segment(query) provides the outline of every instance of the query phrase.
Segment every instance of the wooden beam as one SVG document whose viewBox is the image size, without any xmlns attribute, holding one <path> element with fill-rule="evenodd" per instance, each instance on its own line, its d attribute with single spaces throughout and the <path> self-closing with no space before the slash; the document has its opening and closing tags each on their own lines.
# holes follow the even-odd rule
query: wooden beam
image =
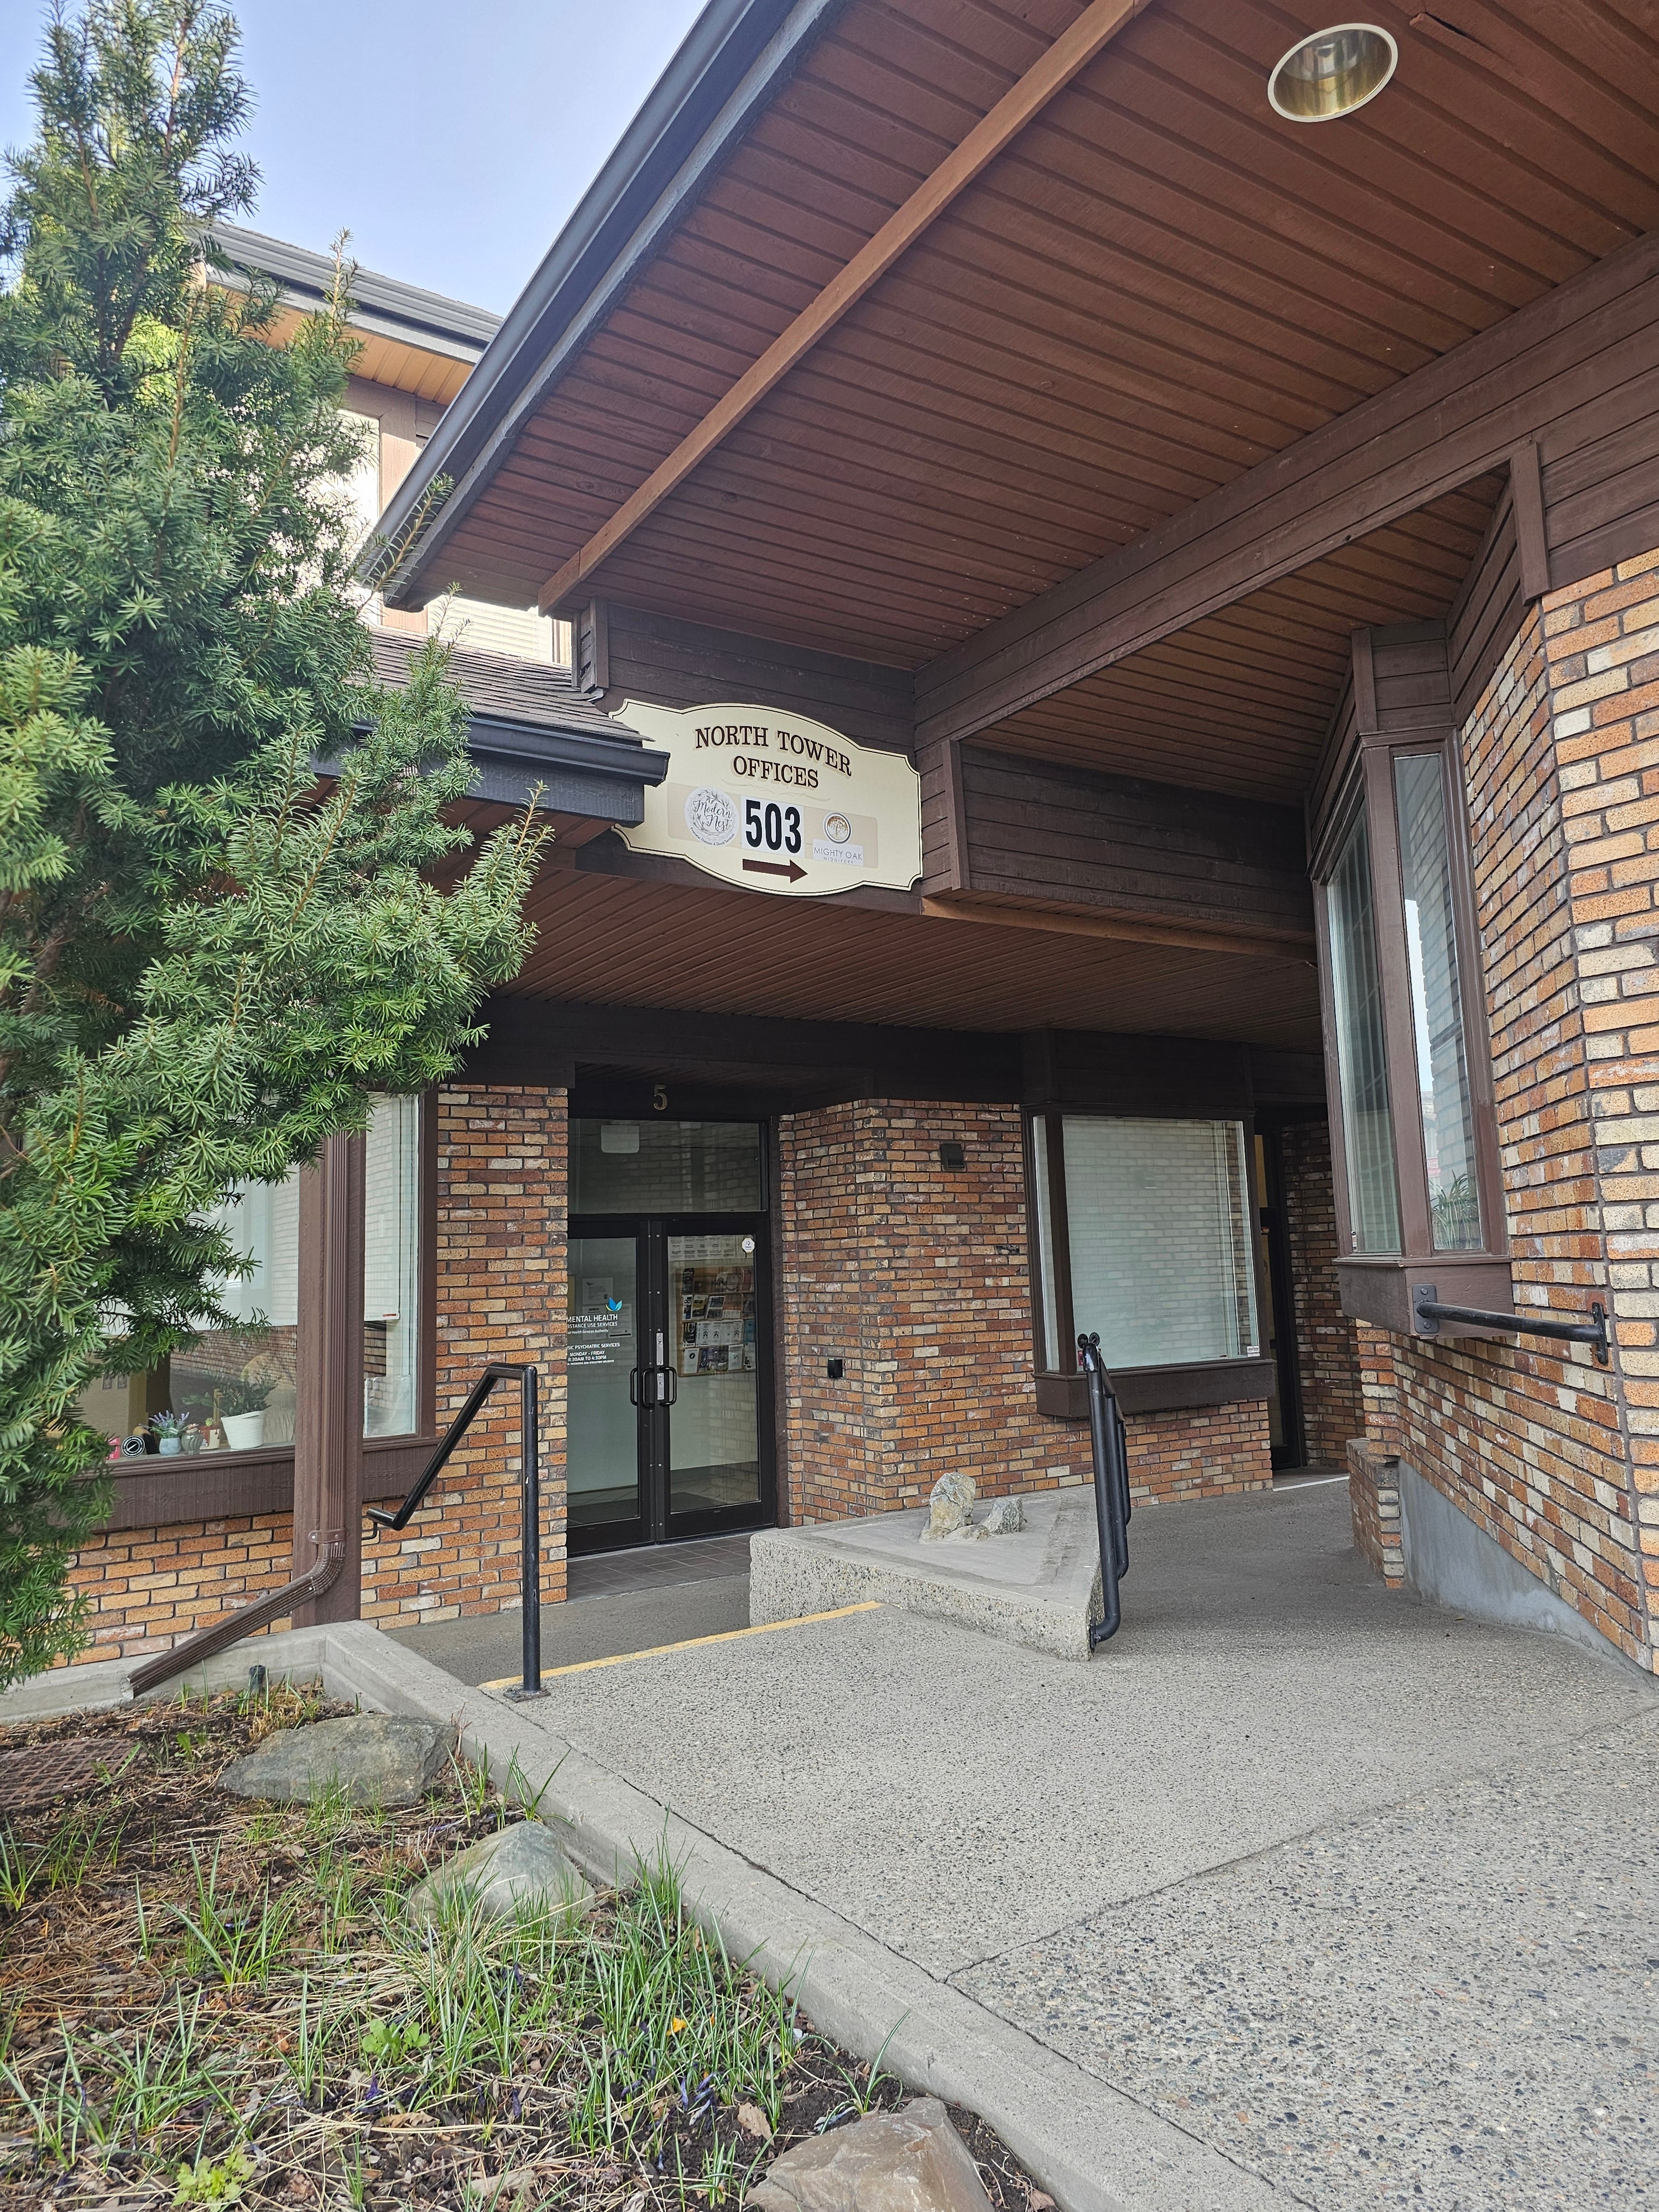
<svg viewBox="0 0 1659 2212">
<path fill-rule="evenodd" d="M 1150 0 L 1091 0 L 1091 4 L 994 106 L 607 521 L 543 587 L 538 602 L 543 613 L 558 608 L 635 531 L 902 255 L 932 223 L 1078 73 L 1146 5 Z"/>
<path fill-rule="evenodd" d="M 1539 447 L 1530 440 L 1516 449 L 1510 462 L 1510 484 L 1523 599 L 1528 605 L 1536 604 L 1549 590 L 1549 562 L 1547 526 Z"/>
<path fill-rule="evenodd" d="M 1573 451 L 1563 429 L 1576 416 L 1607 415 L 1620 386 L 1651 374 L 1659 322 L 1659 233 L 1650 234 L 1178 514 L 1168 522 L 1048 589 L 916 674 L 918 744 L 973 735 L 1425 505 L 1476 477 L 1509 465 L 1518 447 L 1537 439 L 1547 493 L 1554 445 Z M 1602 434 L 1579 425 L 1579 443 Z"/>
<path fill-rule="evenodd" d="M 1305 966 L 1313 965 L 1316 945 L 1311 933 L 1276 933 L 1205 927 L 1170 921 L 1158 916 L 1071 911 L 1026 902 L 998 902 L 976 895 L 928 894 L 922 900 L 922 913 L 929 917 L 1058 934 L 1284 960 Z"/>
</svg>

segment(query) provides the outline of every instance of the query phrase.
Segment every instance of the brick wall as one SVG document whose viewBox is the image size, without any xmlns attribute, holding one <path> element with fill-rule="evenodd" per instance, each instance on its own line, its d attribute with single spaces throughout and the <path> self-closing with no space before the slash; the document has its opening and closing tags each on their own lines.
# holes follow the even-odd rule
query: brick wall
<svg viewBox="0 0 1659 2212">
<path fill-rule="evenodd" d="M 1341 1468 L 1347 1443 L 1364 1429 L 1356 1324 L 1342 1314 L 1334 1263 L 1337 1255 L 1337 1231 L 1328 1131 L 1323 1121 L 1287 1125 L 1281 1134 L 1285 1234 L 1292 1286 L 1292 1320 L 1308 1462 Z"/>
<path fill-rule="evenodd" d="M 789 1518 L 818 1521 L 922 1504 L 939 1475 L 953 1468 L 971 1474 L 985 1495 L 1030 1491 L 1091 1480 L 1087 1427 L 1044 1418 L 1036 1411 L 1021 1117 L 1012 1107 L 869 1102 L 844 1104 L 786 1118 L 781 1126 L 782 1358 Z M 1131 1479 L 1137 1498 L 1198 1496 L 1260 1486 L 1270 1479 L 1266 1404 L 1259 1403 L 1136 1417 L 1128 1423 Z M 939 1145 L 951 1139 L 963 1144 L 967 1166 L 957 1171 L 939 1166 Z M 828 1379 L 830 1358 L 845 1360 L 844 1380 Z"/>
<path fill-rule="evenodd" d="M 1627 1654 L 1651 1665 L 1651 1631 L 1634 1537 L 1636 1492 L 1656 1522 L 1644 1533 L 1650 1577 L 1659 1564 L 1659 1301 L 1652 1270 L 1659 1257 L 1659 1000 L 1652 963 L 1659 922 L 1659 555 L 1550 597 L 1522 630 L 1462 734 L 1516 1304 L 1582 1308 L 1593 1295 L 1610 1299 L 1621 1351 L 1610 1374 L 1578 1347 L 1468 1340 L 1435 1344 L 1358 1331 L 1367 1435 L 1382 1452 L 1396 1452 Z"/>
<path fill-rule="evenodd" d="M 181 1635 L 210 1621 L 229 1608 L 283 1585 L 292 1577 L 292 1516 L 286 1512 L 187 1523 L 160 1528 L 116 1531 L 95 1539 L 79 1553 L 69 1581 L 88 1598 L 92 1640 L 79 1659 L 87 1663 L 163 1650 Z"/>
</svg>

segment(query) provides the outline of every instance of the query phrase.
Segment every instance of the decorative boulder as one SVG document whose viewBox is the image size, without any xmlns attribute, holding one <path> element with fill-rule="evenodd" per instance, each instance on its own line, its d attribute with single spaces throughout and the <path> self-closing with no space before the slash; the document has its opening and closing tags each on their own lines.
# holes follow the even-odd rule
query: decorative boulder
<svg viewBox="0 0 1659 2212">
<path fill-rule="evenodd" d="M 1023 1532 L 1026 1525 L 1022 1498 L 1016 1496 L 1000 1498 L 993 1502 L 981 1525 L 989 1536 Z"/>
<path fill-rule="evenodd" d="M 984 1533 L 972 1520 L 971 1510 L 977 1498 L 976 1484 L 969 1475 L 952 1472 L 939 1478 L 930 1493 L 928 1522 L 921 1536 L 921 1542 L 978 1540 Z"/>
<path fill-rule="evenodd" d="M 939 2100 L 923 2097 L 895 2113 L 873 2115 L 799 2145 L 775 2162 L 762 2182 L 750 2188 L 744 2203 L 757 2212 L 994 2212 L 972 2159 Z"/>
<path fill-rule="evenodd" d="M 532 1819 L 509 1826 L 447 1859 L 411 1890 L 404 1904 L 408 1917 L 418 1925 L 438 1917 L 447 1900 L 466 1892 L 488 1918 L 509 1919 L 520 1913 L 568 1915 L 574 1918 L 586 1912 L 592 1902 L 592 1890 L 545 1827 Z"/>
<path fill-rule="evenodd" d="M 277 1732 L 224 1771 L 222 1784 L 234 1796 L 285 1802 L 313 1802 L 337 1788 L 354 1808 L 392 1809 L 417 1803 L 448 1763 L 453 1732 L 429 1721 L 380 1714 L 359 1714 Z"/>
</svg>

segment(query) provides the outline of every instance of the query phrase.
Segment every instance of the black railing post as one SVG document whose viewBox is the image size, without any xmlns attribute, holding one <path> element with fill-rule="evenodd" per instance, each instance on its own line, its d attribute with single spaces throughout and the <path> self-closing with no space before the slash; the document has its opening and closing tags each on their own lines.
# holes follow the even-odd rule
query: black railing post
<svg viewBox="0 0 1659 2212">
<path fill-rule="evenodd" d="M 1115 1635 L 1121 1623 L 1121 1582 L 1128 1571 L 1127 1523 L 1131 1515 L 1125 1429 L 1115 1391 L 1100 1356 L 1097 1334 L 1079 1336 L 1079 1353 L 1088 1383 L 1092 1462 L 1102 1575 L 1103 1618 L 1089 1627 L 1090 1651 Z"/>
<path fill-rule="evenodd" d="M 541 1696 L 540 1621 L 541 1590 L 538 1371 L 534 1366 L 526 1366 L 521 1379 L 521 1462 L 523 1485 L 521 1551 L 522 1678 L 519 1698 Z"/>
<path fill-rule="evenodd" d="M 520 1390 L 522 1676 L 520 1687 L 505 1693 L 513 1698 L 541 1696 L 540 1628 L 541 1570 L 539 1474 L 538 1373 L 533 1364 L 491 1363 L 483 1371 L 425 1467 L 395 1512 L 368 1507 L 368 1516 L 380 1529 L 395 1533 L 406 1527 L 498 1382 L 518 1381 Z"/>
</svg>

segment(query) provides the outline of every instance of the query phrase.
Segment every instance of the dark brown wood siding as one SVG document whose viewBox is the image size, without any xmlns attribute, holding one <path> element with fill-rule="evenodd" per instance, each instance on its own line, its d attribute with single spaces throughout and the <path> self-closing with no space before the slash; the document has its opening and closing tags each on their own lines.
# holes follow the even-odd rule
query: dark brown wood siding
<svg viewBox="0 0 1659 2212">
<path fill-rule="evenodd" d="M 1514 499 L 1506 486 L 1474 562 L 1449 617 L 1447 628 L 1454 720 L 1465 721 L 1521 624 L 1525 611 Z"/>
<path fill-rule="evenodd" d="M 960 755 L 966 838 L 966 887 L 984 896 L 1160 916 L 1175 921 L 1302 935 L 1311 930 L 1311 908 L 1304 863 L 1302 817 L 1292 808 L 1235 799 L 1137 779 L 1039 764 L 969 746 Z"/>
<path fill-rule="evenodd" d="M 628 698 L 668 706 L 687 706 L 726 700 L 763 705 L 812 717 L 862 744 L 908 752 L 912 744 L 912 685 L 908 672 L 640 612 L 628 606 L 611 605 L 604 611 L 608 650 L 607 708 L 618 711 Z"/>
</svg>

